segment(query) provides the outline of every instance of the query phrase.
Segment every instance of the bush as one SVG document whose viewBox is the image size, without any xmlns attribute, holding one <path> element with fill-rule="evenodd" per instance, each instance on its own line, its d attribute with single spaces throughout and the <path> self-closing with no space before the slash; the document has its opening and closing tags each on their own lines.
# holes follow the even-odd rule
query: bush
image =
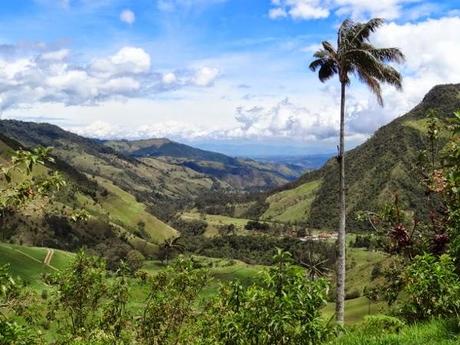
<svg viewBox="0 0 460 345">
<path fill-rule="evenodd" d="M 405 323 L 401 320 L 395 317 L 384 315 L 366 315 L 362 327 L 365 332 L 369 334 L 378 334 L 383 331 L 391 333 L 399 333 L 402 328 L 404 327 Z"/>
<path fill-rule="evenodd" d="M 248 230 L 267 231 L 270 229 L 269 224 L 250 220 L 250 222 L 249 220 L 245 226 L 245 229 Z"/>
<path fill-rule="evenodd" d="M 248 344 L 269 345 L 276 344 L 311 345 L 321 343 L 329 335 L 329 330 L 321 315 L 321 309 L 326 303 L 327 282 L 323 279 L 311 280 L 306 277 L 304 271 L 289 262 L 290 255 L 280 251 L 275 258 L 275 265 L 266 272 L 261 283 L 246 289 L 236 282 L 222 289 L 216 302 L 209 310 L 210 322 L 202 328 L 209 334 L 204 334 L 207 339 L 214 338 L 212 344 Z"/>
<path fill-rule="evenodd" d="M 346 300 L 355 299 L 361 297 L 361 291 L 358 290 L 358 289 L 354 289 L 346 293 L 345 298 Z"/>
<path fill-rule="evenodd" d="M 421 256 L 417 256 L 405 272 L 405 276 L 406 284 L 402 292 L 403 299 L 400 311 L 406 318 L 413 321 L 428 319 L 434 317 L 452 317 L 460 314 L 460 282 L 459 278 L 455 272 L 454 260 L 448 255 L 443 255 L 439 258 L 430 254 L 426 254 Z"/>
<path fill-rule="evenodd" d="M 132 251 L 129 251 L 126 257 L 126 263 L 131 272 L 134 273 L 138 271 L 143 265 L 145 260 L 145 257 L 139 251 L 135 250 L 130 250 Z"/>
</svg>

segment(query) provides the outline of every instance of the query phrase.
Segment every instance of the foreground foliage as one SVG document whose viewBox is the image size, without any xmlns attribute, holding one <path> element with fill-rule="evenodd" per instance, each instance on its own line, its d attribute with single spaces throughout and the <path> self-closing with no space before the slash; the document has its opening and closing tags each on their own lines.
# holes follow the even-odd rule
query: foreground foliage
<svg viewBox="0 0 460 345">
<path fill-rule="evenodd" d="M 451 345 L 458 344 L 460 340 L 458 336 L 459 332 L 457 320 L 432 320 L 431 322 L 402 327 L 397 329 L 378 327 L 380 328 L 369 329 L 369 324 L 364 323 L 364 325 L 351 332 L 328 343 L 328 345 Z"/>
<path fill-rule="evenodd" d="M 209 274 L 205 269 L 195 268 L 195 263 L 190 259 L 179 257 L 169 268 L 150 277 L 141 274 L 137 279 L 148 291 L 145 301 L 136 309 L 129 308 L 131 271 L 123 265 L 116 273 L 109 273 L 102 259 L 88 256 L 81 251 L 67 269 L 45 277 L 45 281 L 53 288 L 39 296 L 33 293 L 25 305 L 16 303 L 24 291 L 7 272 L 6 268 L 2 268 L 0 279 L 2 290 L 2 305 L 7 306 L 0 323 L 1 333 L 0 344 L 45 344 L 41 332 L 53 335 L 52 344 L 146 345 L 189 344 L 242 344 L 293 344 L 306 345 L 319 344 L 330 332 L 320 313 L 321 308 L 326 304 L 327 284 L 323 279 L 311 280 L 303 269 L 293 265 L 289 254 L 279 251 L 275 258 L 276 265 L 262 273 L 263 278 L 260 283 L 245 288 L 236 282 L 222 286 L 218 295 L 203 305 L 199 294 L 209 282 Z"/>
</svg>

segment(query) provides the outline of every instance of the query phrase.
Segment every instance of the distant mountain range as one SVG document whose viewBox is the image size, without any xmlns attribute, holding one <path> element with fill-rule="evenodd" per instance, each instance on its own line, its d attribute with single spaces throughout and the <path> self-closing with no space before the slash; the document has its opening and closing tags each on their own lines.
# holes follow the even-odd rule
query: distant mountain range
<svg viewBox="0 0 460 345">
<path fill-rule="evenodd" d="M 276 187 L 300 177 L 306 168 L 302 166 L 290 164 L 286 164 L 274 162 L 264 162 L 248 159 L 231 157 L 223 154 L 199 149 L 163 138 L 161 139 L 154 139 L 131 141 L 124 140 L 110 141 L 102 142 L 107 146 L 122 154 L 139 160 L 148 164 L 153 160 L 158 160 L 186 168 L 203 175 L 212 177 L 227 184 L 232 188 L 239 190 L 258 189 L 266 189 Z"/>
<path fill-rule="evenodd" d="M 82 137 L 50 124 L 4 120 L 0 124 L 0 161 L 6 162 L 14 150 L 20 147 L 51 146 L 58 163 L 54 168 L 64 173 L 69 181 L 69 191 L 60 194 L 60 201 L 29 218 L 18 213 L 9 226 L 18 228 L 14 235 L 18 242 L 71 249 L 80 245 L 97 244 L 106 238 L 94 228 L 111 235 L 107 236 L 117 242 L 121 236 L 145 251 L 151 251 L 166 238 L 176 235 L 176 231 L 166 224 L 183 206 L 192 204 L 195 198 L 205 192 L 238 192 L 252 190 L 266 190 L 280 186 L 301 176 L 305 169 L 299 166 L 260 162 L 253 160 L 236 158 L 213 152 L 198 149 L 166 139 L 154 139 L 138 141 L 103 141 Z M 87 209 L 94 217 L 92 221 L 101 223 L 90 228 L 70 223 L 68 219 L 52 216 L 56 207 L 71 209 Z"/>
<path fill-rule="evenodd" d="M 261 162 L 272 163 L 286 165 L 291 166 L 295 166 L 309 170 L 320 169 L 334 154 L 330 153 L 331 154 L 322 154 L 300 155 L 286 155 L 264 156 L 251 156 L 250 158 Z"/>
</svg>

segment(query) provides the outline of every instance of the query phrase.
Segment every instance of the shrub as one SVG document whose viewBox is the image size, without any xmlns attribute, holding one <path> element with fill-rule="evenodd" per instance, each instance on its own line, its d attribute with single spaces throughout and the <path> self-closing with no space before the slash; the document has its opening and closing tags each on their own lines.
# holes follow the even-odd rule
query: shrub
<svg viewBox="0 0 460 345">
<path fill-rule="evenodd" d="M 354 289 L 346 293 L 345 299 L 347 300 L 354 299 L 361 297 L 361 291 L 357 289 Z"/>
<path fill-rule="evenodd" d="M 421 320 L 439 316 L 446 317 L 459 315 L 460 309 L 460 281 L 455 271 L 454 259 L 447 255 L 443 255 L 439 258 L 430 254 L 426 254 L 421 256 L 417 256 L 405 272 L 405 277 L 406 283 L 402 293 L 403 299 L 401 308 L 401 312 L 408 320 Z"/>
<path fill-rule="evenodd" d="M 362 327 L 365 332 L 369 334 L 378 334 L 383 331 L 391 333 L 399 333 L 402 328 L 404 327 L 405 323 L 398 318 L 390 316 L 384 315 L 366 315 Z"/>
<path fill-rule="evenodd" d="M 129 251 L 126 257 L 126 263 L 131 272 L 134 273 L 138 271 L 143 265 L 145 260 L 145 258 L 142 254 L 142 253 L 136 250 L 132 250 L 130 251 Z"/>
<path fill-rule="evenodd" d="M 208 282 L 208 274 L 205 270 L 193 268 L 193 262 L 189 259 L 185 259 L 180 257 L 167 269 L 159 273 L 152 278 L 148 295 L 142 315 L 139 321 L 138 330 L 138 339 L 141 344 L 149 345 L 168 344 L 189 344 L 189 342 L 182 342 L 181 339 L 188 330 L 197 321 L 196 318 L 194 304 L 197 300 L 201 291 L 205 287 Z"/>
<path fill-rule="evenodd" d="M 237 345 L 250 344 L 266 345 L 279 344 L 308 345 L 321 343 L 329 333 L 328 327 L 321 316 L 321 308 L 326 304 L 327 282 L 323 279 L 309 280 L 303 270 L 289 263 L 290 255 L 280 251 L 275 258 L 275 265 L 265 272 L 262 283 L 246 289 L 236 282 L 222 289 L 216 302 L 209 310 L 210 319 L 209 324 L 202 328 L 208 332 L 206 339 L 214 338 L 213 344 L 233 344 Z"/>
<path fill-rule="evenodd" d="M 248 230 L 266 231 L 269 230 L 269 224 L 250 220 L 250 222 L 249 220 L 245 226 L 245 229 Z"/>
</svg>

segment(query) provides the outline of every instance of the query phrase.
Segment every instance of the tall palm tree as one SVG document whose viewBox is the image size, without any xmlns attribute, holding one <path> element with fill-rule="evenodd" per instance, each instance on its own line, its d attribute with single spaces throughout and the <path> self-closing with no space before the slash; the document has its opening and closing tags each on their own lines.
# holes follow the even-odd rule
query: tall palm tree
<svg viewBox="0 0 460 345">
<path fill-rule="evenodd" d="M 364 23 L 357 23 L 347 19 L 341 25 L 338 31 L 337 48 L 327 41 L 322 42 L 322 47 L 314 55 L 314 59 L 309 66 L 312 71 L 318 70 L 319 81 L 325 82 L 337 74 L 341 85 L 340 130 L 340 139 L 339 152 L 337 157 L 340 167 L 340 216 L 338 236 L 337 290 L 336 311 L 336 319 L 339 324 L 343 324 L 344 318 L 345 274 L 345 237 L 346 215 L 345 192 L 345 148 L 344 143 L 345 129 L 344 125 L 345 113 L 345 94 L 346 88 L 350 83 L 350 75 L 352 74 L 369 87 L 370 91 L 376 95 L 378 103 L 383 107 L 383 101 L 381 89 L 381 83 L 386 83 L 394 86 L 398 89 L 402 89 L 402 78 L 399 72 L 387 63 L 392 62 L 400 63 L 404 61 L 404 56 L 398 48 L 376 48 L 369 41 L 369 35 L 384 23 L 383 19 L 376 18 Z"/>
</svg>

